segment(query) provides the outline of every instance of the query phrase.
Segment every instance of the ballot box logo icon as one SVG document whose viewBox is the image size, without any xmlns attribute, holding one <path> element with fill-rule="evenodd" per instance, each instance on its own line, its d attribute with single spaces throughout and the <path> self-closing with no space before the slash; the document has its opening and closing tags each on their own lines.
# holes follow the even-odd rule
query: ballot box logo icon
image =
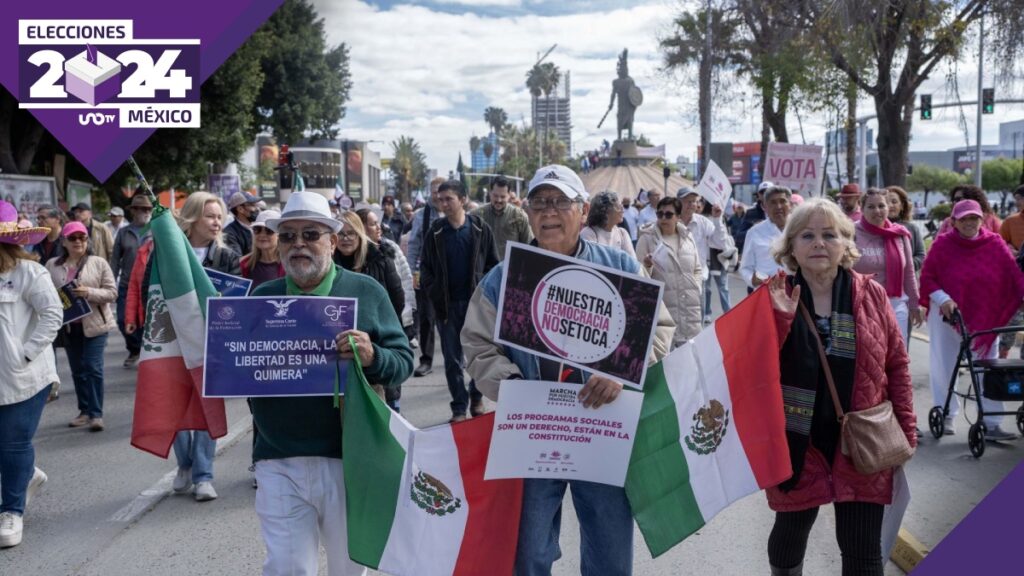
<svg viewBox="0 0 1024 576">
<path fill-rule="evenodd" d="M 66 92 L 78 99 L 93 106 L 107 101 L 120 94 L 122 85 L 121 73 L 123 68 L 121 63 L 91 45 L 86 45 L 86 49 L 64 62 Z"/>
</svg>

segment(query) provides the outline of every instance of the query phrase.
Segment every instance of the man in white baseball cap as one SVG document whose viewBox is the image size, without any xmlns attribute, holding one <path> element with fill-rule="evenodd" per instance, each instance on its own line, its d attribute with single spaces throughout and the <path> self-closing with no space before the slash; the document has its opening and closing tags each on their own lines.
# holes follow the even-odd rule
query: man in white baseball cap
<svg viewBox="0 0 1024 576">
<path fill-rule="evenodd" d="M 317 574 L 319 542 L 324 542 L 330 576 L 363 575 L 366 569 L 349 560 L 342 458 L 342 425 L 340 411 L 329 396 L 251 398 L 255 436 L 253 455 L 258 491 L 255 505 L 267 553 L 263 574 Z M 313 296 L 358 298 L 357 329 L 343 331 L 335 337 L 336 350 L 345 361 L 358 357 L 368 380 L 389 387 L 402 383 L 412 373 L 412 352 L 397 315 L 384 288 L 372 278 L 337 267 L 332 260 L 342 223 L 332 218 L 326 197 L 313 192 L 294 192 L 279 217 L 266 220 L 266 226 L 277 232 L 279 255 L 287 276 L 267 282 L 254 289 L 253 296 Z M 346 386 L 350 389 L 362 385 L 350 367 Z M 355 348 L 349 345 L 349 335 L 356 341 Z"/>
<path fill-rule="evenodd" d="M 559 518 L 566 488 L 571 488 L 582 535 L 581 563 L 607 575 L 626 575 L 632 572 L 633 524 L 630 507 L 623 488 L 590 482 L 549 479 L 525 479 L 515 570 L 518 575 L 550 574 L 552 564 L 559 556 Z M 527 353 L 511 351 L 494 340 L 498 300 L 504 272 L 504 262 L 492 269 L 478 285 L 472 297 L 462 332 L 463 350 L 468 361 L 467 370 L 485 396 L 497 402 L 501 382 L 515 379 L 559 381 L 583 385 L 578 397 L 586 408 L 596 408 L 616 400 L 623 386 L 620 382 L 573 368 Z M 552 165 L 539 169 L 528 186 L 526 209 L 537 247 L 563 255 L 635 274 L 642 273 L 638 261 L 620 250 L 580 239 L 580 228 L 587 212 L 588 195 L 580 178 L 566 166 Z M 667 354 L 675 326 L 662 304 L 650 362 Z M 527 385 L 508 381 L 505 386 Z"/>
</svg>

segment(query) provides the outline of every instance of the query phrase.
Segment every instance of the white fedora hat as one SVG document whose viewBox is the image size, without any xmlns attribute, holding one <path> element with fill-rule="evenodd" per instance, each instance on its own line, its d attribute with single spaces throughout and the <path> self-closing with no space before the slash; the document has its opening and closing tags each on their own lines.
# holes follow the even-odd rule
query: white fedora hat
<svg viewBox="0 0 1024 576">
<path fill-rule="evenodd" d="M 342 222 L 332 218 L 327 199 L 318 193 L 301 191 L 291 194 L 284 209 L 279 218 L 271 218 L 266 220 L 266 226 L 277 233 L 279 224 L 291 220 L 303 220 L 312 221 L 327 226 L 336 234 L 342 227 Z"/>
</svg>

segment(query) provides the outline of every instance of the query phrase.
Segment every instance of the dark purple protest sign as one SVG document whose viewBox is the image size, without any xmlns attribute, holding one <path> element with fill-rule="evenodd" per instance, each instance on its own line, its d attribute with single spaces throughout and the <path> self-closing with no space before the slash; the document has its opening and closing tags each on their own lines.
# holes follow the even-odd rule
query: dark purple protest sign
<svg viewBox="0 0 1024 576">
<path fill-rule="evenodd" d="M 662 294 L 662 283 L 636 275 L 553 253 L 523 244 L 509 243 L 506 254 L 495 335 L 497 342 L 568 365 L 615 379 L 635 388 L 642 388 Z"/>
<path fill-rule="evenodd" d="M 0 83 L 100 181 L 106 180 L 157 127 L 197 128 L 201 126 L 199 98 L 201 84 L 281 5 L 284 0 L 223 0 L 216 2 L 185 0 L 170 3 L 111 0 L 96 3 L 67 0 L 48 0 L 44 2 L 13 2 L 0 11 Z"/>
<path fill-rule="evenodd" d="M 278 297 L 225 297 L 208 299 L 204 373 L 204 397 L 326 396 L 334 394 L 336 382 L 343 395 L 349 361 L 340 359 L 335 347 L 335 336 L 341 332 L 354 328 L 357 311 L 357 300 L 342 298 L 282 296 Z"/>
</svg>

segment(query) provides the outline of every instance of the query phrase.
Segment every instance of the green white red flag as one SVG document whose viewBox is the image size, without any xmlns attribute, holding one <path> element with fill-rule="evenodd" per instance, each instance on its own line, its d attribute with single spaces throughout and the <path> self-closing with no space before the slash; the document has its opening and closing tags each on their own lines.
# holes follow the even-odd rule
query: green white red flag
<svg viewBox="0 0 1024 576">
<path fill-rule="evenodd" d="M 648 370 L 644 388 L 644 400 L 625 485 L 633 513 L 653 557 L 662 554 L 710 521 L 715 514 L 740 498 L 788 479 L 792 474 L 786 437 L 780 379 L 778 334 L 768 291 L 760 288 L 692 340 Z"/>
<path fill-rule="evenodd" d="M 372 391 L 359 369 L 360 384 L 345 391 L 343 448 L 349 556 L 356 562 L 396 576 L 511 575 L 513 571 L 522 496 L 522 480 L 483 480 L 494 420 L 492 414 L 459 423 L 418 430 L 391 409 Z"/>
<path fill-rule="evenodd" d="M 150 223 L 154 244 L 148 298 L 145 308 L 145 327 L 138 371 L 131 445 L 166 459 L 177 432 L 181 430 L 206 430 L 215 439 L 227 434 L 226 414 L 223 399 L 203 399 L 202 394 L 206 299 L 216 295 L 216 291 L 170 212 L 159 207 Z"/>
</svg>

